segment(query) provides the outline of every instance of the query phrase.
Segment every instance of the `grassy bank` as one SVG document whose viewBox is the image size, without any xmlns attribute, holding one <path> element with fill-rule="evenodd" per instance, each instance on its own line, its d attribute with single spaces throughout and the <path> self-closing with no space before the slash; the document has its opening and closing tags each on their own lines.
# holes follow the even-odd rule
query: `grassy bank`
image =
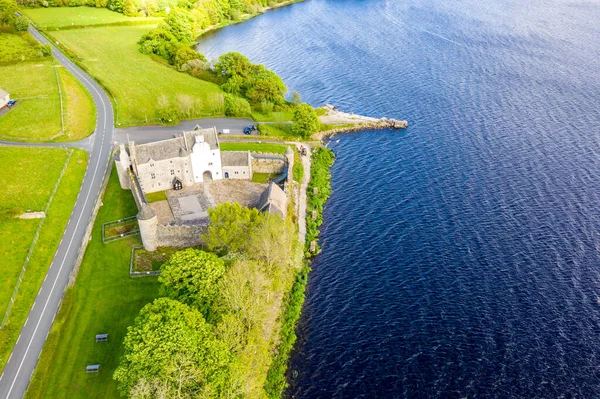
<svg viewBox="0 0 600 399">
<path fill-rule="evenodd" d="M 69 29 L 74 27 L 103 26 L 109 25 L 146 24 L 157 23 L 161 21 L 162 17 L 149 17 L 143 18 L 126 16 L 116 12 L 111 11 L 105 8 L 79 7 L 54 7 L 52 8 L 38 8 L 24 9 L 22 12 L 37 23 L 39 27 L 46 30 L 65 29 Z"/>
<path fill-rule="evenodd" d="M 121 189 L 114 169 L 92 232 L 93 239 L 89 244 L 74 286 L 69 287 L 43 351 L 26 396 L 28 398 L 61 398 L 67 396 L 71 399 L 119 398 L 112 375 L 122 353 L 122 342 L 127 330 L 142 307 L 158 295 L 158 283 L 154 277 L 129 278 L 129 264 L 132 244 L 140 244 L 138 236 L 104 244 L 101 239 L 101 224 L 137 214 L 137 210 L 130 192 Z M 100 372 L 96 374 L 85 374 L 85 366 L 92 363 L 101 363 Z M 109 333 L 108 343 L 94 343 L 94 334 Z"/>
<path fill-rule="evenodd" d="M 9 210 L 8 214 L 3 212 L 4 217 L 0 219 L 0 255 L 2 259 L 0 281 L 3 288 L 0 292 L 0 317 L 3 317 L 21 269 L 40 220 L 19 220 L 9 216 L 22 210 L 43 211 L 68 156 L 68 152 L 61 149 L 49 149 L 0 147 L 0 159 L 5 160 L 6 164 L 0 171 L 0 181 L 4 181 L 4 188 L 0 194 L 0 208 Z M 75 149 L 52 201 L 18 293 L 7 324 L 0 332 L 0 367 L 3 367 L 17 338 L 60 241 L 77 196 L 86 167 L 87 153 Z"/>
<path fill-rule="evenodd" d="M 162 107 L 174 107 L 179 108 L 185 105 L 189 109 L 188 118 L 196 118 L 223 114 L 222 104 L 223 98 L 222 90 L 216 85 L 177 71 L 152 57 L 139 52 L 137 43 L 143 34 L 148 32 L 152 25 L 124 26 L 76 29 L 52 32 L 52 36 L 68 49 L 77 61 L 105 86 L 112 96 L 115 106 L 117 126 L 137 125 L 158 122 L 158 110 Z"/>
<path fill-rule="evenodd" d="M 5 140 L 24 141 L 72 141 L 81 139 L 87 136 L 92 132 L 95 121 L 95 109 L 90 95 L 79 82 L 63 67 L 55 65 L 52 57 L 48 57 L 35 60 L 3 66 L 0 76 L 0 86 L 10 94 L 11 98 L 17 100 L 17 105 L 0 118 L 0 138 Z M 59 89 L 62 93 L 62 121 L 61 118 L 61 96 Z"/>
<path fill-rule="evenodd" d="M 220 144 L 221 150 L 226 151 L 248 151 L 262 153 L 268 153 L 279 154 L 283 155 L 286 151 L 287 145 L 274 144 L 266 143 L 258 143 L 222 142 Z"/>
<path fill-rule="evenodd" d="M 297 336 L 295 332 L 305 298 L 305 291 L 310 269 L 308 262 L 297 274 L 293 287 L 285 299 L 285 309 L 282 320 L 281 339 L 280 345 L 269 370 L 267 380 L 265 384 L 265 391 L 270 399 L 278 399 L 282 397 L 283 392 L 287 386 L 286 376 L 290 354 L 294 348 Z M 311 171 L 311 179 L 308 186 L 307 199 L 307 234 L 306 241 L 308 249 L 311 240 L 316 240 L 318 233 L 318 228 L 322 222 L 322 213 L 323 207 L 331 192 L 329 180 L 331 176 L 329 170 L 333 163 L 334 159 L 333 151 L 323 147 L 313 149 Z M 317 222 L 313 221 L 310 212 L 314 208 L 318 213 Z M 310 252 L 304 251 L 307 258 L 311 256 Z M 314 194 L 313 190 L 316 186 L 318 193 Z"/>
</svg>

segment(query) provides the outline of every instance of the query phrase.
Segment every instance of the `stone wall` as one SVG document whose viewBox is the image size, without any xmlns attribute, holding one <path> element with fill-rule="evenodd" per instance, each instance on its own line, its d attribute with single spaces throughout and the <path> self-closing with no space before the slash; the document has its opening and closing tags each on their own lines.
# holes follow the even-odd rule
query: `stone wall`
<svg viewBox="0 0 600 399">
<path fill-rule="evenodd" d="M 270 159 L 256 158 L 252 157 L 252 169 L 253 173 L 264 173 L 279 174 L 283 172 L 286 164 L 283 158 L 281 159 Z"/>
<path fill-rule="evenodd" d="M 202 244 L 201 236 L 206 232 L 207 226 L 173 226 L 157 225 L 157 246 L 191 247 L 198 246 Z"/>
<path fill-rule="evenodd" d="M 251 180 L 252 178 L 251 168 L 247 166 L 222 166 L 223 173 L 224 179 L 236 179 Z"/>
<path fill-rule="evenodd" d="M 191 162 L 189 156 L 184 157 L 179 157 L 171 159 L 156 161 L 151 161 L 147 163 L 137 165 L 138 177 L 144 193 L 149 193 L 171 189 L 174 178 L 176 177 L 182 182 L 183 186 L 188 186 L 194 184 Z"/>
</svg>

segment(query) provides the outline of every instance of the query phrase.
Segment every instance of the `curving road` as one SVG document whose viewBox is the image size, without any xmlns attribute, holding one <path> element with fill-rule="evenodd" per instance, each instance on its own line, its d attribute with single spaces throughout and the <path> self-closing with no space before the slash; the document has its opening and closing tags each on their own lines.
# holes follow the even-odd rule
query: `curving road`
<svg viewBox="0 0 600 399">
<path fill-rule="evenodd" d="M 85 232 L 92 215 L 95 203 L 98 198 L 110 155 L 113 132 L 113 110 L 110 100 L 101 87 L 53 46 L 53 56 L 78 79 L 91 93 L 97 109 L 97 119 L 94 133 L 90 139 L 84 140 L 89 153 L 88 165 L 77 200 L 56 253 L 42 285 L 0 379 L 0 399 L 19 399 L 23 397 L 57 312 L 79 252 Z M 44 44 L 49 42 L 36 30 L 30 27 L 30 33 L 39 41 Z"/>
</svg>

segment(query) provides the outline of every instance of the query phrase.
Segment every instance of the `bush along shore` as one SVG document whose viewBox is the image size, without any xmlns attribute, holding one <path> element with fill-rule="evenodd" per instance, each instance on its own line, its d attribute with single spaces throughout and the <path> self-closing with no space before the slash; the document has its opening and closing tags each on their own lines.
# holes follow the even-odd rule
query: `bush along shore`
<svg viewBox="0 0 600 399">
<path fill-rule="evenodd" d="M 313 148 L 312 157 L 311 176 L 307 194 L 307 226 L 305 256 L 305 265 L 297 274 L 294 284 L 285 301 L 285 309 L 283 317 L 279 349 L 269 369 L 264 389 L 270 399 L 280 399 L 287 386 L 287 372 L 289 358 L 297 338 L 296 333 L 296 328 L 305 299 L 305 291 L 310 270 L 308 259 L 320 251 L 316 243 L 319 232 L 319 228 L 323 222 L 322 215 L 324 206 L 331 193 L 330 179 L 331 177 L 330 168 L 333 164 L 335 156 L 332 150 L 325 147 Z M 311 249 L 311 242 L 315 241 L 315 246 Z M 313 210 L 317 212 L 313 218 Z"/>
</svg>

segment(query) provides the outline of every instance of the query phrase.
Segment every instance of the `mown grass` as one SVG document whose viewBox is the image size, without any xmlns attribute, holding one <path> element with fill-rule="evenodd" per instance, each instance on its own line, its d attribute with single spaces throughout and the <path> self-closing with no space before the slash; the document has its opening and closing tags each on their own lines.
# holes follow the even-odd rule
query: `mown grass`
<svg viewBox="0 0 600 399">
<path fill-rule="evenodd" d="M 0 32 L 0 53 L 0 62 L 3 63 L 24 61 L 41 57 L 41 45 L 27 32 L 14 34 L 10 33 Z"/>
<path fill-rule="evenodd" d="M 3 66 L 0 75 L 0 86 L 10 94 L 11 98 L 17 100 L 17 105 L 4 115 L 0 117 L 0 138 L 5 140 L 22 141 L 72 141 L 81 139 L 89 135 L 93 130 L 96 112 L 90 95 L 79 82 L 64 68 L 55 64 L 51 56 L 32 61 Z M 63 114 L 65 129 L 62 129 L 59 84 L 61 85 L 63 101 Z M 58 82 L 55 69 L 58 73 Z"/>
<path fill-rule="evenodd" d="M 182 96 L 192 100 L 194 106 L 187 117 L 192 118 L 221 115 L 224 111 L 215 98 L 222 97 L 222 90 L 215 84 L 201 80 L 154 61 L 150 56 L 140 53 L 137 44 L 142 35 L 148 32 L 153 25 L 76 29 L 52 32 L 52 36 L 66 47 L 73 56 L 96 78 L 106 87 L 112 96 L 115 104 L 117 126 L 123 126 L 156 123 L 158 119 L 159 98 L 164 95 L 171 106 L 177 107 Z"/>
<path fill-rule="evenodd" d="M 157 191 L 159 192 L 155 192 L 147 194 L 146 195 L 146 199 L 149 203 L 167 200 L 166 193 L 165 191 Z"/>
<path fill-rule="evenodd" d="M 104 8 L 78 7 L 55 7 L 51 8 L 42 8 L 24 9 L 22 12 L 36 22 L 37 25 L 43 29 L 67 28 L 73 26 L 88 26 L 110 24 L 135 23 L 142 21 L 159 21 L 163 19 L 159 17 L 138 18 L 126 16 L 120 13 L 114 12 Z"/>
<path fill-rule="evenodd" d="M 89 244 L 74 286 L 68 288 L 26 394 L 26 398 L 42 398 L 99 399 L 119 397 L 112 375 L 123 352 L 122 343 L 127 330 L 142 307 L 157 297 L 159 285 L 155 277 L 129 278 L 129 265 L 132 245 L 141 243 L 138 237 L 132 237 L 105 244 L 100 240 L 102 223 L 134 215 L 138 212 L 130 191 L 121 190 L 116 173 L 113 169 L 92 234 L 93 239 Z M 85 366 L 93 363 L 101 364 L 99 374 L 85 374 Z M 95 343 L 94 336 L 99 333 L 108 333 L 108 343 Z"/>
<path fill-rule="evenodd" d="M 37 243 L 33 252 L 9 318 L 8 323 L 0 332 L 0 368 L 4 367 L 6 361 L 23 325 L 59 243 L 75 202 L 86 167 L 87 153 L 81 150 L 74 150 L 67 168 L 62 178 L 43 223 Z M 0 147 L 0 158 L 6 163 L 0 171 L 0 179 L 4 186 L 0 196 L 0 207 L 30 209 L 38 212 L 45 209 L 47 201 L 68 156 L 67 151 L 60 149 L 52 149 Z M 0 220 L 0 248 L 1 266 L 0 283 L 3 288 L 0 292 L 0 317 L 3 317 L 34 234 L 40 220 L 10 220 Z"/>
<path fill-rule="evenodd" d="M 261 135 L 268 136 L 277 137 L 294 138 L 298 138 L 292 131 L 292 125 L 290 124 L 276 123 L 278 124 L 259 124 L 258 129 Z"/>
<path fill-rule="evenodd" d="M 276 177 L 277 175 L 278 174 L 262 173 L 253 173 L 252 180 L 252 182 L 259 183 L 267 183 L 271 177 Z"/>
<path fill-rule="evenodd" d="M 265 153 L 284 154 L 287 148 L 287 145 L 283 145 L 266 143 L 259 143 L 221 142 L 220 145 L 222 151 L 247 151 Z"/>
</svg>

